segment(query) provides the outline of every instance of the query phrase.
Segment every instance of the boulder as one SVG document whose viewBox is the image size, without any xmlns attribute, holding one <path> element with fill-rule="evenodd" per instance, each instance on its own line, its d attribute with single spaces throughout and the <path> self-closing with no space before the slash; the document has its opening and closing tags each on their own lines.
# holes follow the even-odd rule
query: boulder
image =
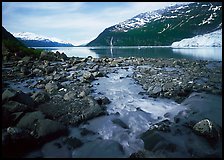
<svg viewBox="0 0 224 160">
<path fill-rule="evenodd" d="M 2 94 L 2 101 L 3 103 L 7 101 L 16 96 L 16 91 L 10 89 L 6 89 Z"/>
<path fill-rule="evenodd" d="M 35 93 L 31 96 L 33 99 L 35 104 L 38 105 L 42 103 L 44 103 L 50 100 L 50 97 L 48 93 L 44 91 L 40 91 Z"/>
<path fill-rule="evenodd" d="M 34 102 L 32 98 L 31 99 L 30 95 L 27 94 L 22 92 L 23 91 L 18 91 L 14 97 L 11 99 L 18 102 L 29 106 L 30 107 L 34 106 Z"/>
<path fill-rule="evenodd" d="M 36 120 L 43 119 L 45 118 L 44 114 L 40 111 L 36 111 L 34 112 L 26 113 L 20 120 L 17 125 L 17 127 L 27 129 L 34 130 L 36 126 L 34 123 L 38 121 Z"/>
<path fill-rule="evenodd" d="M 96 98 L 95 99 L 99 105 L 104 105 L 109 104 L 112 102 L 105 96 L 101 96 Z"/>
<path fill-rule="evenodd" d="M 83 145 L 83 144 L 78 138 L 74 137 L 70 137 L 66 138 L 64 142 L 70 146 L 74 149 L 79 147 Z"/>
<path fill-rule="evenodd" d="M 83 75 L 83 80 L 86 81 L 93 81 L 95 79 L 92 73 L 87 71 L 87 73 L 86 71 Z"/>
<path fill-rule="evenodd" d="M 53 136 L 54 138 L 63 134 L 66 133 L 66 129 L 67 130 L 65 126 L 58 122 L 48 119 L 38 119 L 38 121 L 36 123 L 36 127 L 34 132 L 36 138 L 49 138 Z"/>
<path fill-rule="evenodd" d="M 41 59 L 39 60 L 45 60 L 52 61 L 56 60 L 55 54 L 52 52 L 42 51 L 39 58 Z"/>
<path fill-rule="evenodd" d="M 81 128 L 81 132 L 79 133 L 83 136 L 90 135 L 95 135 L 96 133 L 92 131 L 85 128 Z"/>
<path fill-rule="evenodd" d="M 208 119 L 204 119 L 200 121 L 193 126 L 193 130 L 199 135 L 203 136 L 207 138 L 216 139 L 218 138 L 218 132 L 215 127 L 213 123 L 209 120 Z"/>
<path fill-rule="evenodd" d="M 125 129 L 129 129 L 128 125 L 126 124 L 121 120 L 117 118 L 115 119 L 114 119 L 111 121 L 115 124 L 116 124 Z"/>
<path fill-rule="evenodd" d="M 5 103 L 2 107 L 9 111 L 10 113 L 19 112 L 23 112 L 29 110 L 29 107 L 27 105 L 19 103 L 20 102 L 13 101 L 9 101 Z"/>
<path fill-rule="evenodd" d="M 74 100 L 76 98 L 77 94 L 75 91 L 70 91 L 64 95 L 63 99 L 67 101 Z"/>
<path fill-rule="evenodd" d="M 58 84 L 54 82 L 52 83 L 50 82 L 45 85 L 45 89 L 48 93 L 52 93 L 58 90 L 59 88 Z"/>
</svg>

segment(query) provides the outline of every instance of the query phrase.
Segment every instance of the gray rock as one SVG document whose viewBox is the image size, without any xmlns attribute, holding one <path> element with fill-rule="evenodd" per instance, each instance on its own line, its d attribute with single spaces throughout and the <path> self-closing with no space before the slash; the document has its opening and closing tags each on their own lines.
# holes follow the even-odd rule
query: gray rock
<svg viewBox="0 0 224 160">
<path fill-rule="evenodd" d="M 79 133 L 83 136 L 90 135 L 95 135 L 96 133 L 92 131 L 85 128 L 81 128 L 81 132 Z"/>
<path fill-rule="evenodd" d="M 139 152 L 132 153 L 129 158 L 146 158 L 144 152 L 141 151 L 137 151 Z"/>
<path fill-rule="evenodd" d="M 35 93 L 31 96 L 33 99 L 35 104 L 38 105 L 42 103 L 46 102 L 50 100 L 50 97 L 47 92 L 43 91 L 40 91 Z"/>
<path fill-rule="evenodd" d="M 87 95 L 85 91 L 81 91 L 77 97 L 83 98 L 84 97 Z"/>
<path fill-rule="evenodd" d="M 55 66 L 49 66 L 45 68 L 45 73 L 48 74 L 52 73 L 56 70 Z"/>
<path fill-rule="evenodd" d="M 52 52 L 42 51 L 39 58 L 41 59 L 39 60 L 47 60 L 51 61 L 56 60 L 55 54 Z"/>
<path fill-rule="evenodd" d="M 115 124 L 116 124 L 125 129 L 129 129 L 128 125 L 126 124 L 121 120 L 117 118 L 115 119 L 114 119 L 111 121 Z"/>
<path fill-rule="evenodd" d="M 70 91 L 64 95 L 63 99 L 67 101 L 74 100 L 76 98 L 77 94 L 75 91 Z"/>
<path fill-rule="evenodd" d="M 210 120 L 206 119 L 202 120 L 197 123 L 193 126 L 193 130 L 198 134 L 209 138 L 215 138 L 217 139 L 218 137 L 218 133 L 213 124 Z"/>
<path fill-rule="evenodd" d="M 79 147 L 83 145 L 82 140 L 81 142 L 78 138 L 74 137 L 69 137 L 67 138 L 66 138 L 64 142 L 70 146 L 74 149 Z"/>
<path fill-rule="evenodd" d="M 32 73 L 38 76 L 43 74 L 43 71 L 40 69 L 36 68 L 32 70 Z"/>
<path fill-rule="evenodd" d="M 20 102 L 13 101 L 9 101 L 2 106 L 2 107 L 9 111 L 10 113 L 17 112 L 22 112 L 23 110 L 23 112 L 28 110 L 29 108 L 27 105 L 19 103 Z"/>
<path fill-rule="evenodd" d="M 152 91 L 153 94 L 156 94 L 162 91 L 162 90 L 161 86 L 155 86 Z"/>
<path fill-rule="evenodd" d="M 18 91 L 20 92 L 15 93 L 17 94 L 11 99 L 18 102 L 29 106 L 30 107 L 32 107 L 34 104 L 34 102 L 30 95 L 27 94 L 22 92 L 23 91 Z"/>
<path fill-rule="evenodd" d="M 59 89 L 59 87 L 57 83 L 53 82 L 53 83 L 50 82 L 45 85 L 45 90 L 49 93 L 53 93 Z"/>
<path fill-rule="evenodd" d="M 32 130 L 35 129 L 36 125 L 34 123 L 38 121 L 36 120 L 43 119 L 45 118 L 44 114 L 40 111 L 36 111 L 34 112 L 27 113 L 24 115 L 25 116 L 21 118 L 17 125 L 17 127 L 22 128 L 28 129 Z"/>
<path fill-rule="evenodd" d="M 173 83 L 169 82 L 171 83 L 166 83 L 164 84 L 162 89 L 163 91 L 167 91 L 171 89 L 172 87 L 173 89 Z"/>
<path fill-rule="evenodd" d="M 11 98 L 15 97 L 16 93 L 16 91 L 8 89 L 6 89 L 2 94 L 2 101 L 3 103 L 11 99 Z"/>
<path fill-rule="evenodd" d="M 36 134 L 35 137 L 38 138 L 44 138 L 58 134 L 62 134 L 66 133 L 66 129 L 67 130 L 65 126 L 58 122 L 48 119 L 38 119 L 36 128 L 35 129 Z"/>
<path fill-rule="evenodd" d="M 160 131 L 157 131 L 153 129 L 151 130 L 149 130 L 140 135 L 141 138 L 144 142 L 144 148 L 150 151 L 155 151 L 159 149 L 158 147 L 162 145 L 163 149 L 164 148 L 169 146 L 169 142 L 158 132 Z"/>
<path fill-rule="evenodd" d="M 91 81 L 95 79 L 92 73 L 87 71 L 87 73 L 86 71 L 83 75 L 83 79 L 89 81 Z"/>
<path fill-rule="evenodd" d="M 99 105 L 104 105 L 109 104 L 112 102 L 105 96 L 102 96 L 98 97 L 95 99 Z"/>
</svg>

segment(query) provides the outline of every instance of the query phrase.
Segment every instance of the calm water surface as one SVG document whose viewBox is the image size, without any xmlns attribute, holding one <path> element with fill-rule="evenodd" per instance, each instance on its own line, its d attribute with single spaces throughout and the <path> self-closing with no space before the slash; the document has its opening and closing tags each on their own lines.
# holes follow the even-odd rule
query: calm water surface
<svg viewBox="0 0 224 160">
<path fill-rule="evenodd" d="M 170 47 L 146 46 L 141 46 L 137 47 L 135 46 L 131 47 L 127 46 L 129 47 L 35 47 L 51 51 L 56 52 L 56 51 L 63 52 L 69 57 L 86 57 L 91 56 L 95 58 L 108 57 L 134 57 L 155 58 L 172 58 L 183 59 L 181 58 L 190 59 L 213 60 L 217 60 L 222 61 L 222 47 L 199 48 L 174 48 Z"/>
</svg>

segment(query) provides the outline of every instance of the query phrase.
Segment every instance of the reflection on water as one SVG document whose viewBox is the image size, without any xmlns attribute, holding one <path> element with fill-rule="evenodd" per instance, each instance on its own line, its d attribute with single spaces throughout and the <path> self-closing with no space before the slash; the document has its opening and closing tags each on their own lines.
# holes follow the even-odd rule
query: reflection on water
<svg viewBox="0 0 224 160">
<path fill-rule="evenodd" d="M 188 56 L 191 56 L 195 58 L 195 59 L 210 60 L 222 60 L 222 49 L 221 47 L 217 48 L 213 47 L 215 48 L 210 47 L 212 48 L 184 48 L 172 49 L 173 52 L 176 53 Z"/>
<path fill-rule="evenodd" d="M 221 61 L 222 59 L 222 47 L 200 48 L 178 48 L 155 46 L 157 47 L 147 46 L 133 46 L 131 47 L 128 46 L 124 47 L 54 47 L 48 48 L 50 47 L 44 47 L 46 48 L 40 47 L 43 49 L 50 50 L 54 52 L 59 51 L 59 52 L 63 52 L 69 57 L 86 57 L 91 56 L 95 58 L 104 57 L 135 57 L 156 58 L 175 58 L 179 59 L 183 58 L 190 59 L 213 60 L 217 60 Z"/>
</svg>

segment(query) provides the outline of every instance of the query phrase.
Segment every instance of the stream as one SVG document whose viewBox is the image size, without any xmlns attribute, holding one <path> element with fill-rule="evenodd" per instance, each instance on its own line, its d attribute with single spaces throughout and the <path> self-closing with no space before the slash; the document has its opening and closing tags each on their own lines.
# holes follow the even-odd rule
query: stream
<svg viewBox="0 0 224 160">
<path fill-rule="evenodd" d="M 108 115 L 97 117 L 79 125 L 79 128 L 85 128 L 96 133 L 95 135 L 81 136 L 78 128 L 70 128 L 71 131 L 70 136 L 79 138 L 85 144 L 74 150 L 73 151 L 72 157 L 100 157 L 102 154 L 105 157 L 129 157 L 131 153 L 144 149 L 144 142 L 140 139 L 139 135 L 144 132 L 147 131 L 152 124 L 167 119 L 173 122 L 173 117 L 180 111 L 184 109 L 184 107 L 177 103 L 169 99 L 153 98 L 148 97 L 140 85 L 132 78 L 133 70 L 134 69 L 131 65 L 130 67 L 117 67 L 113 68 L 111 73 L 106 76 L 108 77 L 102 77 L 92 82 L 94 92 L 93 93 L 93 97 L 105 96 L 112 102 L 106 106 L 107 108 Z M 118 142 L 121 146 L 120 150 L 110 146 L 115 145 L 113 142 Z M 112 147 L 106 150 L 104 149 L 109 147 Z M 97 142 L 100 138 L 101 142 Z M 105 141 L 109 143 L 103 143 Z"/>
</svg>

